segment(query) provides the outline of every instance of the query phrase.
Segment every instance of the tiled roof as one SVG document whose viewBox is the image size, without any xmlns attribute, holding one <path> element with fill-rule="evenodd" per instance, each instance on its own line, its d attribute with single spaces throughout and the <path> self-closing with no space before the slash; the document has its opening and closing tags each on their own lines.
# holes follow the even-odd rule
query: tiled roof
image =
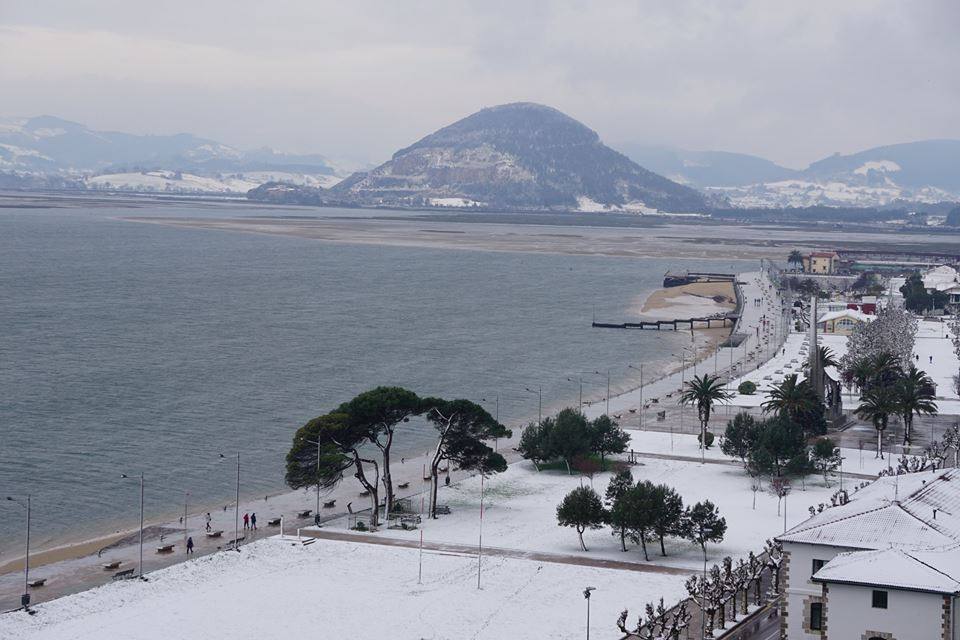
<svg viewBox="0 0 960 640">
<path fill-rule="evenodd" d="M 858 492 L 850 494 L 850 501 L 845 505 L 828 508 L 778 537 L 780 541 L 837 546 L 863 550 L 896 547 L 906 549 L 928 549 L 942 547 L 960 542 L 960 470 L 952 469 L 880 478 Z"/>
<path fill-rule="evenodd" d="M 951 594 L 960 592 L 960 549 L 954 546 L 932 551 L 909 551 L 893 548 L 840 554 L 821 568 L 813 577 L 816 581 L 845 583 L 925 591 L 938 593 Z"/>
</svg>

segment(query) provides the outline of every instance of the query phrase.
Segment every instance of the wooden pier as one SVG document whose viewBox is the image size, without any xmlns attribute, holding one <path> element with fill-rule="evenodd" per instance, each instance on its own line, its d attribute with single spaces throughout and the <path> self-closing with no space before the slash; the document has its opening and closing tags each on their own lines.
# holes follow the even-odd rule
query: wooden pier
<svg viewBox="0 0 960 640">
<path fill-rule="evenodd" d="M 597 328 L 670 330 L 677 331 L 680 326 L 692 330 L 696 328 L 709 328 L 720 327 L 735 326 L 738 316 L 733 314 L 728 316 L 708 317 L 666 320 L 657 320 L 633 322 L 615 323 L 593 322 L 592 326 Z"/>
</svg>

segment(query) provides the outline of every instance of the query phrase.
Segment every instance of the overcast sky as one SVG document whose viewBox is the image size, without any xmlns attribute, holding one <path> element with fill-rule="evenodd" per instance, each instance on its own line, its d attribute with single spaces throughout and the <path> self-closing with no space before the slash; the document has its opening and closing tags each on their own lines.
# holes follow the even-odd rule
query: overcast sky
<svg viewBox="0 0 960 640">
<path fill-rule="evenodd" d="M 755 153 L 797 168 L 828 154 L 917 139 L 960 137 L 960 3 L 956 0 L 886 0 L 661 2 L 387 1 L 298 1 L 192 0 L 188 2 L 0 0 L 0 114 L 22 116 L 52 114 L 104 129 L 146 133 L 190 132 L 242 147 L 262 146 L 380 162 L 400 147 L 485 106 L 514 101 L 534 101 L 554 106 L 594 128 L 609 145 L 654 144 Z"/>
</svg>

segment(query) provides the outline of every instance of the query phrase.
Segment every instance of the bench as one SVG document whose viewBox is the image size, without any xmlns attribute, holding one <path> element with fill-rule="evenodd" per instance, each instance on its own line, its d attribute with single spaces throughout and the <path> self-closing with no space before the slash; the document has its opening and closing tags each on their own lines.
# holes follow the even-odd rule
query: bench
<svg viewBox="0 0 960 640">
<path fill-rule="evenodd" d="M 398 488 L 401 489 L 405 489 L 409 488 L 409 482 L 404 482 L 399 484 L 398 483 Z"/>
<path fill-rule="evenodd" d="M 175 544 L 166 544 L 157 547 L 156 553 L 161 554 L 170 553 L 173 551 Z"/>
<path fill-rule="evenodd" d="M 664 410 L 662 411 L 658 411 L 656 415 L 658 421 L 662 421 L 665 420 L 666 415 L 666 411 Z"/>
<path fill-rule="evenodd" d="M 335 499 L 323 503 L 323 508 L 327 509 L 332 508 L 334 508 L 336 501 Z"/>
<path fill-rule="evenodd" d="M 210 531 L 206 532 L 206 537 L 211 538 L 218 538 L 222 537 L 223 531 L 224 530 L 216 530 L 214 531 Z"/>
<path fill-rule="evenodd" d="M 360 498 L 361 497 L 366 497 L 370 496 L 370 491 L 366 490 L 363 491 L 359 493 Z"/>
<path fill-rule="evenodd" d="M 272 519 L 267 522 L 268 526 L 275 527 L 280 526 L 281 520 L 282 519 L 278 517 Z"/>
<path fill-rule="evenodd" d="M 120 580 L 129 579 L 134 577 L 134 568 L 124 570 L 120 571 L 114 574 L 112 578 L 114 580 Z"/>
<path fill-rule="evenodd" d="M 102 564 L 102 566 L 105 571 L 115 570 L 119 568 L 121 564 L 121 561 L 117 560 Z"/>
<path fill-rule="evenodd" d="M 39 579 L 35 579 L 29 582 L 28 585 L 31 588 L 35 588 L 42 587 L 45 585 L 47 578 L 41 578 Z"/>
<path fill-rule="evenodd" d="M 437 514 L 449 515 L 451 512 L 449 505 L 437 505 L 435 509 Z"/>
<path fill-rule="evenodd" d="M 309 518 L 313 511 L 308 509 L 297 513 L 298 518 Z"/>
</svg>

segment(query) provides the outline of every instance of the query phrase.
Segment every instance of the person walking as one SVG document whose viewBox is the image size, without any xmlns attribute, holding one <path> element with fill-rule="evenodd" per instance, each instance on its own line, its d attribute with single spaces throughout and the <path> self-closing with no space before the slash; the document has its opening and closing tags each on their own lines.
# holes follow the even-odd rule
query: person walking
<svg viewBox="0 0 960 640">
<path fill-rule="evenodd" d="M 245 513 L 243 517 L 243 529 L 248 531 L 249 527 L 249 514 Z"/>
<path fill-rule="evenodd" d="M 192 537 L 192 536 L 187 538 L 186 548 L 187 554 L 193 554 L 194 552 L 194 543 Z"/>
<path fill-rule="evenodd" d="M 256 515 L 257 514 L 253 513 L 250 519 L 251 527 L 252 531 L 257 529 L 257 520 Z"/>
<path fill-rule="evenodd" d="M 206 531 L 209 532 L 212 530 L 211 523 L 212 519 L 211 514 L 207 511 L 205 518 L 205 523 Z"/>
</svg>

